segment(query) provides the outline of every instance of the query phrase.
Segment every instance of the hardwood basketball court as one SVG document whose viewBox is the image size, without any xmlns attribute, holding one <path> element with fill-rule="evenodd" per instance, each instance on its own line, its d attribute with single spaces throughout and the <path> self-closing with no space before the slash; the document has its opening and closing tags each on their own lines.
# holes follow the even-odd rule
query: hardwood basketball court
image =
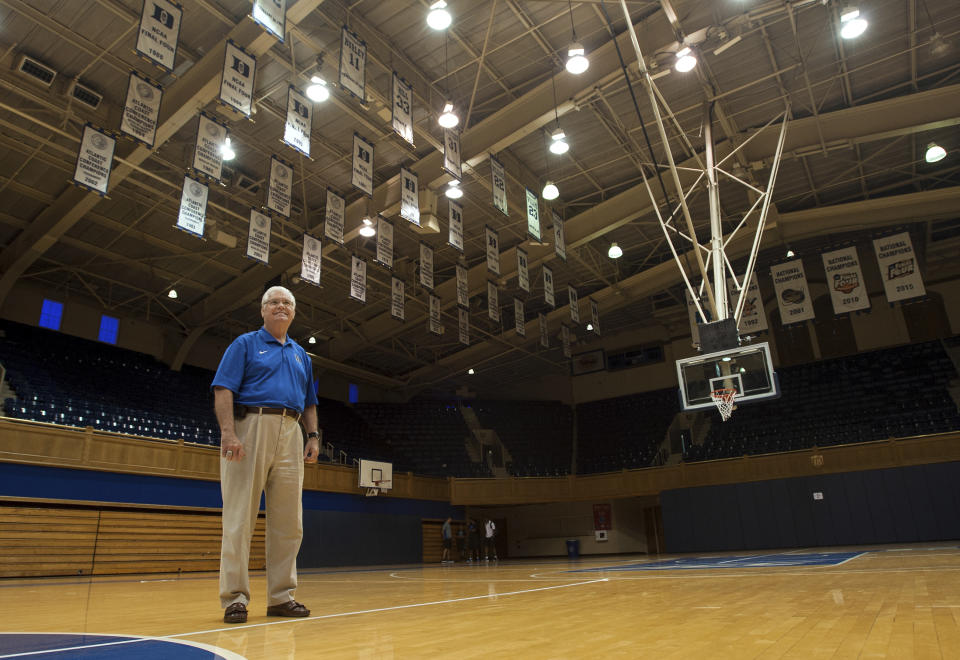
<svg viewBox="0 0 960 660">
<path fill-rule="evenodd" d="M 595 557 L 574 561 L 563 559 L 521 560 L 492 564 L 421 565 L 313 570 L 302 573 L 297 598 L 313 609 L 308 619 L 266 618 L 263 573 L 254 573 L 249 623 L 230 627 L 221 622 L 215 573 L 75 578 L 13 579 L 0 583 L 0 613 L 4 634 L 0 636 L 0 657 L 169 658 L 218 657 L 187 643 L 217 647 L 221 657 L 257 659 L 338 658 L 484 657 L 512 655 L 527 658 L 643 657 L 648 658 L 960 658 L 960 548 L 947 544 L 820 549 L 731 554 Z M 24 637 L 16 633 L 83 633 L 87 637 Z M 96 638 L 96 634 L 123 635 L 116 638 Z"/>
</svg>

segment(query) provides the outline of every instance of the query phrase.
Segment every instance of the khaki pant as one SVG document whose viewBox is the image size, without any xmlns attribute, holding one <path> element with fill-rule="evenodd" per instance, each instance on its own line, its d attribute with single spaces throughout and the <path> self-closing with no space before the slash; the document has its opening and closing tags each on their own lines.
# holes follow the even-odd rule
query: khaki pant
<svg viewBox="0 0 960 660">
<path fill-rule="evenodd" d="M 302 538 L 303 435 L 295 418 L 268 414 L 249 414 L 236 422 L 236 431 L 246 453 L 242 461 L 228 461 L 221 456 L 222 526 L 223 530 L 220 572 L 220 598 L 223 609 L 236 602 L 250 603 L 250 592 L 248 570 L 251 539 L 258 513 L 261 493 L 266 494 L 266 567 L 268 606 L 283 604 L 293 599 L 297 584 L 296 559 Z"/>
</svg>

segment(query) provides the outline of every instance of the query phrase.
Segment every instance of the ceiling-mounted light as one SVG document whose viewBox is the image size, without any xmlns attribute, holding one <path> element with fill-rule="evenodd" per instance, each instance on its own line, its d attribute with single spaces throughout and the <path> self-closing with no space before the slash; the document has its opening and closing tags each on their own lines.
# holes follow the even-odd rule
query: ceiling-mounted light
<svg viewBox="0 0 960 660">
<path fill-rule="evenodd" d="M 314 336 L 310 336 L 308 340 L 308 343 L 311 344 L 316 344 L 317 342 L 316 337 Z"/>
<path fill-rule="evenodd" d="M 373 237 L 376 233 L 376 229 L 374 228 L 372 220 L 368 217 L 364 217 L 362 221 L 362 225 L 359 230 L 359 235 L 366 237 Z"/>
<path fill-rule="evenodd" d="M 460 181 L 455 179 L 451 179 L 448 184 L 448 187 L 445 192 L 445 196 L 451 199 L 460 199 L 463 195 L 463 191 L 460 187 Z"/>
<path fill-rule="evenodd" d="M 589 331 L 593 331 L 594 328 L 591 322 L 588 322 L 586 326 L 586 330 Z"/>
<path fill-rule="evenodd" d="M 612 242 L 608 250 L 608 257 L 612 259 L 618 259 L 623 255 L 623 251 L 616 242 Z"/>
<path fill-rule="evenodd" d="M 473 375 L 475 374 L 475 370 L 473 368 L 469 368 L 467 372 L 468 375 Z"/>
<path fill-rule="evenodd" d="M 944 55 L 950 51 L 950 46 L 938 32 L 935 32 L 929 43 L 930 48 L 929 49 L 930 55 L 934 57 L 939 57 Z"/>
<path fill-rule="evenodd" d="M 792 258 L 795 256 L 795 252 L 792 249 L 788 248 L 786 252 L 786 257 L 788 258 Z"/>
<path fill-rule="evenodd" d="M 459 122 L 459 117 L 455 112 L 453 103 L 449 101 L 446 101 L 441 114 L 439 115 L 438 120 L 439 125 L 445 128 L 454 128 Z"/>
<path fill-rule="evenodd" d="M 447 3 L 443 0 L 439 0 L 429 6 L 430 11 L 427 16 L 427 23 L 429 27 L 435 30 L 444 30 L 449 27 L 452 21 L 452 16 L 446 9 Z"/>
<path fill-rule="evenodd" d="M 939 161 L 946 157 L 946 150 L 941 146 L 933 142 L 928 144 L 925 156 L 926 163 L 934 163 Z"/>
<path fill-rule="evenodd" d="M 230 137 L 226 137 L 224 143 L 221 148 L 221 156 L 224 161 L 229 161 L 235 158 L 236 154 L 231 145 L 231 141 Z"/>
<path fill-rule="evenodd" d="M 171 288 L 168 292 L 167 294 L 168 298 L 173 299 L 177 299 L 178 297 L 178 293 L 175 289 Z"/>
<path fill-rule="evenodd" d="M 565 134 L 563 130 L 558 127 L 551 135 L 551 142 L 549 149 L 551 152 L 558 155 L 566 153 L 569 149 L 569 145 L 565 140 Z"/>
<path fill-rule="evenodd" d="M 676 61 L 674 67 L 676 71 L 683 73 L 691 71 L 697 65 L 697 60 L 690 47 L 685 46 L 676 53 Z"/>
<path fill-rule="evenodd" d="M 312 101 L 318 103 L 323 102 L 329 99 L 330 93 L 326 83 L 320 76 L 311 76 L 311 84 L 307 87 L 305 92 L 307 97 Z"/>
<path fill-rule="evenodd" d="M 557 186 L 551 181 L 547 181 L 542 191 L 542 197 L 546 200 L 552 200 L 556 199 L 559 195 L 559 191 Z"/>
<path fill-rule="evenodd" d="M 585 54 L 585 50 L 582 44 L 578 42 L 574 42 L 568 47 L 567 58 L 565 66 L 566 70 L 572 74 L 577 75 L 584 73 L 589 68 L 589 61 Z"/>
<path fill-rule="evenodd" d="M 852 39 L 858 37 L 864 33 L 868 26 L 868 22 L 860 16 L 860 12 L 858 8 L 854 6 L 848 6 L 841 11 L 840 22 L 841 20 L 841 37 L 845 39 Z"/>
</svg>

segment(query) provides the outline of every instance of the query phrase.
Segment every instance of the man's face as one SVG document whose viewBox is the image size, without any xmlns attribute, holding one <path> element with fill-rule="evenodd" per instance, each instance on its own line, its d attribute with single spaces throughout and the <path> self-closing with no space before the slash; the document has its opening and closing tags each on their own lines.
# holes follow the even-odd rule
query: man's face
<svg viewBox="0 0 960 660">
<path fill-rule="evenodd" d="M 295 317 L 295 312 L 294 301 L 286 294 L 280 291 L 276 291 L 271 293 L 266 302 L 262 305 L 261 314 L 265 325 L 270 329 L 274 329 L 279 330 L 285 333 Z"/>
</svg>

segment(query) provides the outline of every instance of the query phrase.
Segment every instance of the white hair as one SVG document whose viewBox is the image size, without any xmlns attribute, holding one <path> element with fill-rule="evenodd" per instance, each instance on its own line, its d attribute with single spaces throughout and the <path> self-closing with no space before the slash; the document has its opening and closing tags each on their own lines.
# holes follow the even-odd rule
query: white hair
<svg viewBox="0 0 960 660">
<path fill-rule="evenodd" d="M 293 307 L 296 308 L 296 299 L 290 290 L 282 286 L 272 286 L 265 291 L 261 300 L 261 306 L 265 306 L 272 293 L 277 292 L 281 292 L 290 298 L 293 303 Z"/>
</svg>

